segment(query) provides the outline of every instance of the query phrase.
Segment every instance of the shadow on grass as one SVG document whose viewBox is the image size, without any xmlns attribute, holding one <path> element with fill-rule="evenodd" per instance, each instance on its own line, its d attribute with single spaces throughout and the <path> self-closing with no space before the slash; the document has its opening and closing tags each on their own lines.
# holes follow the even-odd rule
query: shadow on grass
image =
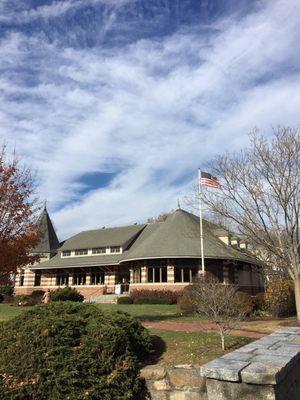
<svg viewBox="0 0 300 400">
<path fill-rule="evenodd" d="M 152 365 L 157 364 L 160 360 L 162 356 L 166 351 L 167 348 L 166 343 L 160 336 L 155 335 L 151 335 L 152 347 L 152 351 L 149 357 L 145 360 L 144 365 Z"/>
</svg>

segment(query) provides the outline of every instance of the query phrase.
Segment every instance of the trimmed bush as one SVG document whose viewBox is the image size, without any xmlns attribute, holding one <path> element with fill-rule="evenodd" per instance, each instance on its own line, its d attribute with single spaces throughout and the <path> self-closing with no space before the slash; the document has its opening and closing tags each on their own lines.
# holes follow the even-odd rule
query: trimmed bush
<svg viewBox="0 0 300 400">
<path fill-rule="evenodd" d="M 11 296 L 13 295 L 14 291 L 14 290 L 13 286 L 9 285 L 0 285 L 0 293 L 4 295 Z"/>
<path fill-rule="evenodd" d="M 247 293 L 238 291 L 235 295 L 236 297 L 236 301 L 242 304 L 243 308 L 244 306 L 245 315 L 248 316 L 253 313 L 253 304 L 252 297 L 248 294 Z"/>
<path fill-rule="evenodd" d="M 130 293 L 130 297 L 133 301 L 135 304 L 137 299 L 142 298 L 142 299 L 149 298 L 153 299 L 154 298 L 165 299 L 169 302 L 165 304 L 176 304 L 181 295 L 181 292 L 177 292 L 169 290 L 149 290 L 143 289 L 145 290 L 132 290 Z M 150 303 L 153 304 L 155 303 Z"/>
<path fill-rule="evenodd" d="M 290 316 L 295 315 L 296 311 L 295 298 L 294 289 L 294 285 L 293 281 L 289 280 L 274 280 L 269 282 L 266 291 L 266 303 L 268 311 L 275 317 L 286 317 Z"/>
<path fill-rule="evenodd" d="M 144 358 L 148 356 L 151 346 L 151 340 L 148 332 L 138 321 L 128 314 L 120 312 L 103 312 L 95 305 L 67 302 L 55 302 L 45 305 L 39 305 L 15 318 L 0 325 L 0 376 L 4 378 L 0 380 L 0 400 L 56 400 L 60 399 L 81 400 L 87 399 L 96 400 L 138 400 L 143 398 L 143 383 L 139 377 L 139 369 Z"/>
<path fill-rule="evenodd" d="M 147 298 L 139 297 L 141 298 L 137 298 L 134 302 L 134 304 L 155 304 L 170 305 L 172 304 L 171 300 L 164 298 L 146 297 Z"/>
<path fill-rule="evenodd" d="M 133 304 L 133 302 L 131 298 L 129 297 L 119 297 L 117 300 L 117 304 Z"/>
<path fill-rule="evenodd" d="M 185 314 L 193 314 L 196 310 L 192 295 L 192 286 L 188 286 L 184 288 L 181 296 L 178 300 L 178 303 L 177 303 L 179 311 Z"/>
<path fill-rule="evenodd" d="M 84 298 L 84 296 L 78 292 L 75 288 L 73 288 L 66 286 L 68 287 L 60 288 L 52 292 L 51 293 L 51 300 L 54 301 L 68 301 L 79 302 L 83 302 Z"/>
</svg>

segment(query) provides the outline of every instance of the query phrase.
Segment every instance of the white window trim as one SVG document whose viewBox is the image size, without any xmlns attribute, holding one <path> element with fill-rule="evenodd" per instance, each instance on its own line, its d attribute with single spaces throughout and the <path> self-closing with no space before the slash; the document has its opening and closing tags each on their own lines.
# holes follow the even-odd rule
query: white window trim
<svg viewBox="0 0 300 400">
<path fill-rule="evenodd" d="M 72 253 L 69 255 L 63 255 L 63 252 L 69 250 L 62 250 L 61 254 L 61 258 L 81 257 L 96 256 L 102 255 L 117 254 L 121 254 L 123 253 L 123 249 L 122 246 L 110 246 L 110 247 L 106 247 L 106 252 L 104 253 L 93 254 L 92 250 L 96 248 L 98 248 L 97 247 L 89 248 L 87 254 L 81 255 L 75 255 L 75 251 L 82 250 L 87 250 L 85 249 L 79 249 L 69 251 Z M 111 247 L 121 247 L 119 252 L 111 252 Z M 100 246 L 98 247 L 100 248 L 102 247 Z"/>
</svg>

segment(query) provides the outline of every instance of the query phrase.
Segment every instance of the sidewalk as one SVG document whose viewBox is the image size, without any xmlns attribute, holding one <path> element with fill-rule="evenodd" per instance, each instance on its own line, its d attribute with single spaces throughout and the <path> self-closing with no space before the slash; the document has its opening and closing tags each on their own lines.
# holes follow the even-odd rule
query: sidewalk
<svg viewBox="0 0 300 400">
<path fill-rule="evenodd" d="M 201 332 L 214 330 L 218 330 L 217 326 L 212 323 L 174 322 L 156 322 L 144 321 L 142 323 L 144 327 L 151 329 L 173 331 L 197 332 Z M 229 333 L 233 335 L 241 336 L 250 338 L 254 339 L 258 339 L 268 335 L 268 333 L 259 332 L 240 329 L 232 329 Z"/>
</svg>

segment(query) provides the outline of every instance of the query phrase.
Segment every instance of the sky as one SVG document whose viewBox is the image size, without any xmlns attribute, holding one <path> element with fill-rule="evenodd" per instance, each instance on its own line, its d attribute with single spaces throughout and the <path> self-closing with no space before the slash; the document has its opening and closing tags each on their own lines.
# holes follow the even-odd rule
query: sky
<svg viewBox="0 0 300 400">
<path fill-rule="evenodd" d="M 197 169 L 222 152 L 237 150 L 248 144 L 248 133 L 255 127 L 267 136 L 277 125 L 299 127 L 300 114 L 300 0 L 226 0 L 0 0 L 0 144 L 5 142 L 11 152 L 14 147 L 22 159 L 36 174 L 38 182 L 38 195 L 41 201 L 47 200 L 48 209 L 61 240 L 82 230 L 144 222 L 147 218 L 177 208 L 178 199 L 182 202 L 197 181 Z"/>
</svg>

